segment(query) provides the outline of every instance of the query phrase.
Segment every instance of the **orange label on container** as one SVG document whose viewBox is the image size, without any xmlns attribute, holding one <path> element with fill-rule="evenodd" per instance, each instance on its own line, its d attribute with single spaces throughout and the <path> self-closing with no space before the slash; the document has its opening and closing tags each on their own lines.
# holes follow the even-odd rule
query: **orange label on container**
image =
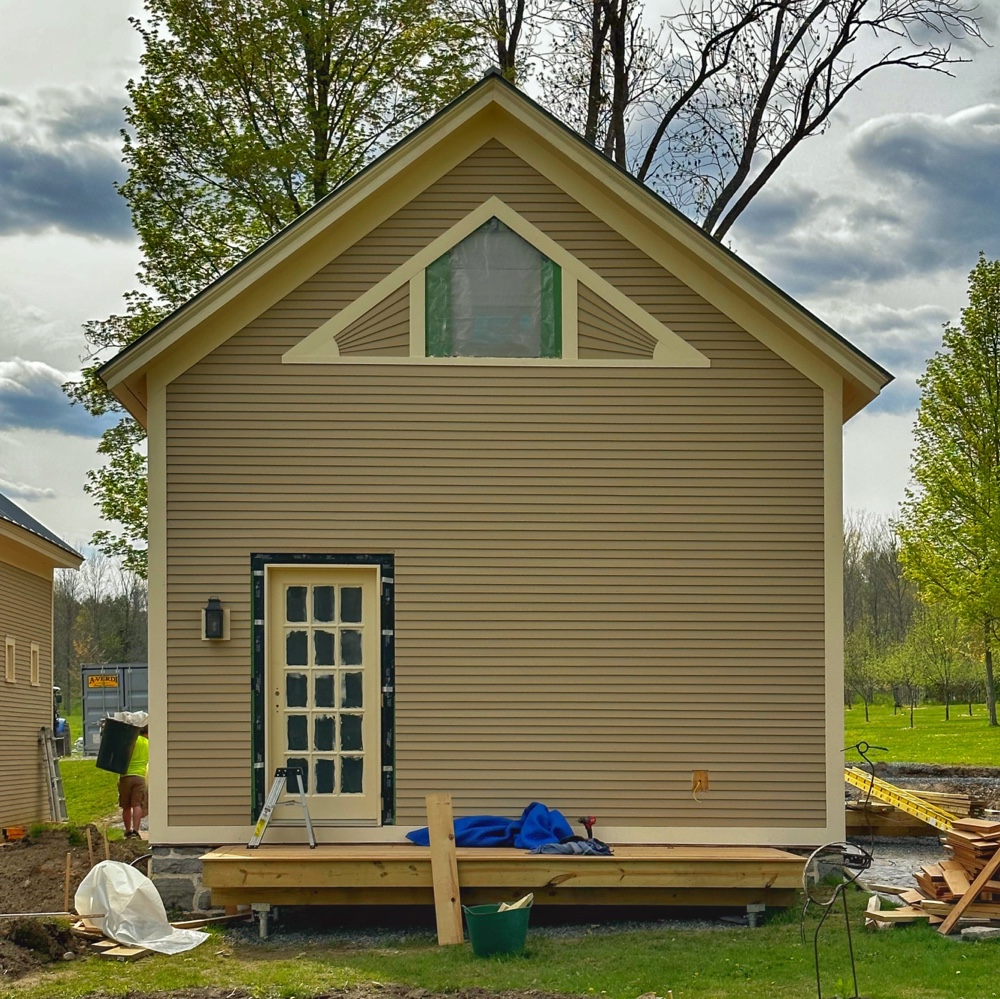
<svg viewBox="0 0 1000 999">
<path fill-rule="evenodd" d="M 87 679 L 88 688 L 115 688 L 119 686 L 118 675 L 90 675 Z"/>
</svg>

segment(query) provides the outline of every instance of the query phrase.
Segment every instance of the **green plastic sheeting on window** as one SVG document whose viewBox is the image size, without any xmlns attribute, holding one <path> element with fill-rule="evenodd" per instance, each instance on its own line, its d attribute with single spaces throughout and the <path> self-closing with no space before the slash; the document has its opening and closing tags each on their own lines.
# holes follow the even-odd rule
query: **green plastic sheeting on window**
<svg viewBox="0 0 1000 999">
<path fill-rule="evenodd" d="M 477 356 L 561 358 L 562 310 L 561 268 L 494 218 L 457 246 L 431 263 L 425 270 L 425 357 Z M 512 324 L 504 334 L 503 324 Z M 490 239 L 494 232 L 500 239 Z"/>
<path fill-rule="evenodd" d="M 425 269 L 425 351 L 427 357 L 452 357 L 451 311 L 451 269 L 449 253 L 445 253 Z"/>
<path fill-rule="evenodd" d="M 543 255 L 541 262 L 541 346 L 540 357 L 557 358 L 561 357 L 561 333 L 562 313 L 561 290 L 561 267 Z"/>
</svg>

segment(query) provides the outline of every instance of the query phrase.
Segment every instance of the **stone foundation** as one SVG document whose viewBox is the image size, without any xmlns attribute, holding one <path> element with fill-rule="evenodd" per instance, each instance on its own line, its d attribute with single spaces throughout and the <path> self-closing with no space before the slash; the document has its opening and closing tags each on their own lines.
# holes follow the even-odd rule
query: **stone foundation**
<svg viewBox="0 0 1000 999">
<path fill-rule="evenodd" d="M 161 897 L 167 911 L 198 912 L 208 910 L 211 906 L 211 891 L 202 884 L 201 876 L 202 866 L 199 858 L 210 850 L 212 846 L 193 846 L 183 847 L 153 846 L 150 876 Z"/>
</svg>

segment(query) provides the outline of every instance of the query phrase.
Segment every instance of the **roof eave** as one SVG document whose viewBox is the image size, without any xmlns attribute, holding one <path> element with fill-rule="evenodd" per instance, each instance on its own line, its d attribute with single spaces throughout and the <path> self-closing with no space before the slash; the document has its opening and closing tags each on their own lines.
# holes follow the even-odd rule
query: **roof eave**
<svg viewBox="0 0 1000 999">
<path fill-rule="evenodd" d="M 84 556 L 67 546 L 57 545 L 33 531 L 4 517 L 0 517 L 0 535 L 8 538 L 51 561 L 55 568 L 78 569 L 84 560 Z"/>
<path fill-rule="evenodd" d="M 335 191 L 316 204 L 99 369 L 98 374 L 131 414 L 146 423 L 144 370 L 163 351 L 253 284 L 260 276 L 321 234 L 325 228 L 390 180 L 403 161 L 432 146 L 492 103 L 522 119 L 533 119 L 535 131 L 547 136 L 580 168 L 624 195 L 641 215 L 665 218 L 661 227 L 691 255 L 713 269 L 758 306 L 766 310 L 836 368 L 844 379 L 844 421 L 870 403 L 892 379 L 892 375 L 773 283 L 631 175 L 585 142 L 582 138 L 496 73 L 491 73 Z"/>
</svg>

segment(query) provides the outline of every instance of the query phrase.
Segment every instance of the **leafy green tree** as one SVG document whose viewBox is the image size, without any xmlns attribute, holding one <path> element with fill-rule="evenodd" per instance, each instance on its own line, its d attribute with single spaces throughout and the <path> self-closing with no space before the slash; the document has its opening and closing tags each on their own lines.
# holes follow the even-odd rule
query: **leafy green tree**
<svg viewBox="0 0 1000 999">
<path fill-rule="evenodd" d="M 126 296 L 123 313 L 85 326 L 93 361 L 82 382 L 65 386 L 70 395 L 96 415 L 123 411 L 94 374 L 99 361 L 127 345 L 364 166 L 381 151 L 471 84 L 472 29 L 451 18 L 441 0 L 145 0 L 145 17 L 131 19 L 143 42 L 142 77 L 129 83 L 124 155 L 129 175 L 119 191 L 128 202 L 141 245 L 140 290 Z M 109 461 L 90 475 L 88 487 L 106 519 L 122 524 L 120 533 L 103 532 L 95 539 L 106 552 L 123 557 L 128 568 L 145 573 L 145 462 L 142 430 L 124 412 L 120 423 L 104 435 L 99 450 Z"/>
<path fill-rule="evenodd" d="M 885 682 L 883 662 L 871 633 L 866 628 L 857 628 L 845 637 L 844 664 L 844 680 L 846 689 L 852 691 L 863 700 L 866 722 L 870 720 L 869 710 L 877 694 L 883 689 Z"/>
<path fill-rule="evenodd" d="M 950 720 L 951 704 L 955 699 L 972 656 L 967 626 L 954 615 L 950 609 L 939 603 L 925 607 L 916 617 L 905 643 L 917 663 L 921 681 L 944 705 L 945 719 Z"/>
<path fill-rule="evenodd" d="M 960 327 L 945 327 L 942 349 L 929 360 L 926 373 L 919 381 L 921 396 L 917 417 L 911 473 L 917 487 L 907 491 L 897 529 L 901 540 L 900 556 L 906 575 L 915 582 L 927 603 L 941 603 L 978 630 L 982 643 L 990 724 L 997 725 L 993 654 L 1000 614 L 1000 261 L 988 261 L 982 254 L 970 277 L 968 306 L 963 310 Z"/>
<path fill-rule="evenodd" d="M 904 705 L 908 708 L 910 728 L 914 728 L 914 710 L 920 694 L 921 656 L 908 635 L 908 640 L 897 644 L 890 648 L 883 657 L 881 667 L 889 684 L 893 689 L 894 702 L 900 706 Z"/>
</svg>

